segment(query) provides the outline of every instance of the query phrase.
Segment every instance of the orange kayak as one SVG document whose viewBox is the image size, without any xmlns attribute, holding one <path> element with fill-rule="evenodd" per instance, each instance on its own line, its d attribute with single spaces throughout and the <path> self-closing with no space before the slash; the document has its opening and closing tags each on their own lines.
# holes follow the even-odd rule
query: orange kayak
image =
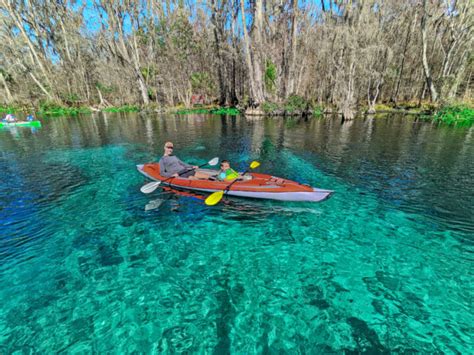
<svg viewBox="0 0 474 355">
<path fill-rule="evenodd" d="M 238 181 L 233 184 L 227 194 L 231 196 L 266 199 L 289 201 L 305 201 L 318 202 L 326 199 L 334 192 L 330 190 L 325 190 L 298 183 L 294 181 L 273 176 L 267 174 L 253 173 L 248 173 Z M 218 170 L 198 169 L 201 173 L 206 173 L 210 176 L 210 180 L 202 179 L 194 180 L 182 177 L 178 177 L 167 180 L 164 184 L 174 188 L 212 193 L 213 192 L 224 190 L 228 187 L 230 183 L 224 181 L 212 180 L 213 176 L 218 174 Z M 157 181 L 163 181 L 168 178 L 160 175 L 160 168 L 158 163 L 150 163 L 137 166 L 138 171 L 152 180 Z"/>
</svg>

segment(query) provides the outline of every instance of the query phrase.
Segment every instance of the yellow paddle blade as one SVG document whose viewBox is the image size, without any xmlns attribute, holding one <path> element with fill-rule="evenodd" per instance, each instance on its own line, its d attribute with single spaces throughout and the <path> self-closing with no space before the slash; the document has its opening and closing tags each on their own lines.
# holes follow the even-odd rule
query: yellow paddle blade
<svg viewBox="0 0 474 355">
<path fill-rule="evenodd" d="M 211 206 L 216 205 L 222 198 L 224 194 L 224 191 L 217 191 L 208 196 L 205 200 L 205 204 Z"/>
<path fill-rule="evenodd" d="M 250 168 L 253 169 L 257 168 L 259 165 L 260 167 L 260 163 L 257 161 L 252 161 L 250 165 Z"/>
</svg>

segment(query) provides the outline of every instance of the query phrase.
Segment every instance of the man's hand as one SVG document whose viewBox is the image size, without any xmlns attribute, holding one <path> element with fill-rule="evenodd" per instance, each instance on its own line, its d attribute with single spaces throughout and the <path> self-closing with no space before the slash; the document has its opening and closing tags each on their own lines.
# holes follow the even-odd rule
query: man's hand
<svg viewBox="0 0 474 355">
<path fill-rule="evenodd" d="M 175 177 L 178 177 L 179 175 L 180 174 L 176 173 L 171 176 Z"/>
<path fill-rule="evenodd" d="M 200 167 L 196 166 L 192 166 L 193 169 L 198 169 Z"/>
</svg>

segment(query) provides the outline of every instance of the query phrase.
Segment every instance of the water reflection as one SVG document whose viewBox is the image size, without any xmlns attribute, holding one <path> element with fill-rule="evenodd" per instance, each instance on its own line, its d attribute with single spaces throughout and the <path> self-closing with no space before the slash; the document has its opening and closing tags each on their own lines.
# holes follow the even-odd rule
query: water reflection
<svg viewBox="0 0 474 355">
<path fill-rule="evenodd" d="M 137 163 L 157 160 L 162 153 L 162 145 L 165 140 L 173 140 L 177 147 L 176 154 L 192 163 L 205 161 L 214 156 L 230 160 L 237 169 L 244 170 L 251 159 L 261 159 L 264 170 L 272 174 L 302 180 L 297 167 L 290 170 L 283 153 L 288 150 L 298 155 L 330 176 L 337 176 L 354 186 L 360 186 L 375 192 L 385 199 L 402 208 L 442 217 L 449 220 L 456 216 L 462 225 L 472 224 L 471 208 L 474 197 L 473 129 L 454 129 L 416 121 L 412 118 L 399 115 L 368 117 L 342 123 L 337 117 L 324 119 L 264 118 L 253 120 L 235 116 L 181 115 L 168 115 L 125 113 L 100 113 L 89 116 L 82 116 L 67 118 L 52 118 L 43 121 L 43 129 L 37 132 L 26 130 L 0 132 L 0 151 L 13 153 L 13 161 L 24 154 L 41 155 L 52 149 L 81 148 L 128 144 L 130 148 L 129 154 L 139 157 Z M 320 185 L 309 176 L 305 182 Z"/>
</svg>

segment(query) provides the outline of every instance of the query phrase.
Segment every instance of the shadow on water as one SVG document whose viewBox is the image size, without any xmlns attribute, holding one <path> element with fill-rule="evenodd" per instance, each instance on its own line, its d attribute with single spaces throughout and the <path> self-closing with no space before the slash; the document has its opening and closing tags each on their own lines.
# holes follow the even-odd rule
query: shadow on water
<svg viewBox="0 0 474 355">
<path fill-rule="evenodd" d="M 165 187 L 161 192 L 154 194 L 153 198 L 148 201 L 144 208 L 145 211 L 155 211 L 151 213 L 170 213 L 168 212 L 200 214 L 202 217 L 209 216 L 220 216 L 226 219 L 249 222 L 253 220 L 259 220 L 276 214 L 289 216 L 301 213 L 320 215 L 321 213 L 316 204 L 307 203 L 303 205 L 312 207 L 291 206 L 287 203 L 279 201 L 273 201 L 253 199 L 244 199 L 233 197 L 224 196 L 217 206 L 206 206 L 204 201 L 209 195 L 188 191 L 174 189 Z"/>
</svg>

